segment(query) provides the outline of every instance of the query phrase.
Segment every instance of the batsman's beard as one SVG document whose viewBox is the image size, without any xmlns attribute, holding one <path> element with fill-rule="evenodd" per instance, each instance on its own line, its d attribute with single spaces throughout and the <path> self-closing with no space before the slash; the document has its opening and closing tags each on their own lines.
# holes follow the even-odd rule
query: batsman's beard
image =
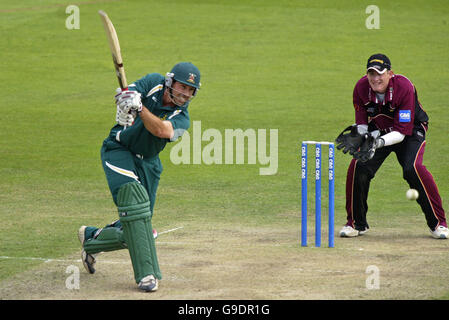
<svg viewBox="0 0 449 320">
<path fill-rule="evenodd" d="M 193 98 L 193 96 L 188 96 L 177 90 L 172 87 L 169 87 L 169 96 L 172 102 L 177 106 L 182 106 Z"/>
</svg>

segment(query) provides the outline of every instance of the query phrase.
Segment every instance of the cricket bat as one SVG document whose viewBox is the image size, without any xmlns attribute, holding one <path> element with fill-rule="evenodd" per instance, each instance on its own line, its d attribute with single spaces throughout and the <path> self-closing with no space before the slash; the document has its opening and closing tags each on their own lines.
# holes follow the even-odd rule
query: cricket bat
<svg viewBox="0 0 449 320">
<path fill-rule="evenodd" d="M 108 16 L 104 11 L 100 10 L 99 13 L 103 23 L 105 31 L 106 32 L 110 48 L 115 69 L 119 84 L 122 90 L 127 88 L 128 86 L 124 69 L 119 42 L 115 29 L 111 21 Z"/>
</svg>

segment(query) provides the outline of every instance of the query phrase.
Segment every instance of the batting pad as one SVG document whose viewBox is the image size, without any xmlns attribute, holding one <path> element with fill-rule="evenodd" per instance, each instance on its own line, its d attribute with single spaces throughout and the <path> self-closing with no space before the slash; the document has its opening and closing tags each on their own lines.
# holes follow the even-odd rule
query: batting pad
<svg viewBox="0 0 449 320">
<path fill-rule="evenodd" d="M 152 231 L 150 203 L 147 191 L 139 182 L 130 182 L 122 186 L 119 190 L 117 196 L 117 202 L 119 217 L 123 227 L 123 233 L 125 241 L 128 247 L 133 267 L 136 283 L 139 283 L 141 279 L 148 275 L 154 275 L 158 280 L 162 278 L 158 263 L 156 252 L 155 243 Z"/>
<path fill-rule="evenodd" d="M 106 228 L 102 229 L 98 236 L 95 238 L 90 239 L 85 242 L 83 246 L 86 253 L 91 254 L 95 254 L 100 252 L 104 252 L 117 250 L 127 248 L 126 244 L 124 241 L 123 232 L 118 228 L 110 227 L 112 228 Z"/>
</svg>

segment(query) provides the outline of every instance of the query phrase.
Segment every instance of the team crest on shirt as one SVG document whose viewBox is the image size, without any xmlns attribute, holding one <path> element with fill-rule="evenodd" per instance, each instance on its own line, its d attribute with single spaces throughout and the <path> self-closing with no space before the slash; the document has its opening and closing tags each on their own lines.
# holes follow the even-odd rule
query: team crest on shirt
<svg viewBox="0 0 449 320">
<path fill-rule="evenodd" d="M 399 110 L 399 122 L 401 122 L 406 123 L 411 122 L 411 111 L 409 110 Z"/>
<path fill-rule="evenodd" d="M 196 75 L 192 73 L 189 73 L 189 79 L 188 77 L 187 81 L 194 84 L 195 82 Z"/>
</svg>

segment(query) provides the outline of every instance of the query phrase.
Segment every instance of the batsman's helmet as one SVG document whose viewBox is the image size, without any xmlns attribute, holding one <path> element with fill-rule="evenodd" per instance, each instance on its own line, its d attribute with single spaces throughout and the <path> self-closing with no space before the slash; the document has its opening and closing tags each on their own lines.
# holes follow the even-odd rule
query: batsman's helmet
<svg viewBox="0 0 449 320">
<path fill-rule="evenodd" d="M 189 62 L 180 62 L 172 68 L 171 72 L 167 73 L 165 79 L 165 83 L 167 87 L 171 87 L 174 80 L 193 87 L 199 89 L 201 85 L 200 80 L 200 71 L 196 66 Z M 194 93 L 196 94 L 197 89 Z"/>
</svg>

